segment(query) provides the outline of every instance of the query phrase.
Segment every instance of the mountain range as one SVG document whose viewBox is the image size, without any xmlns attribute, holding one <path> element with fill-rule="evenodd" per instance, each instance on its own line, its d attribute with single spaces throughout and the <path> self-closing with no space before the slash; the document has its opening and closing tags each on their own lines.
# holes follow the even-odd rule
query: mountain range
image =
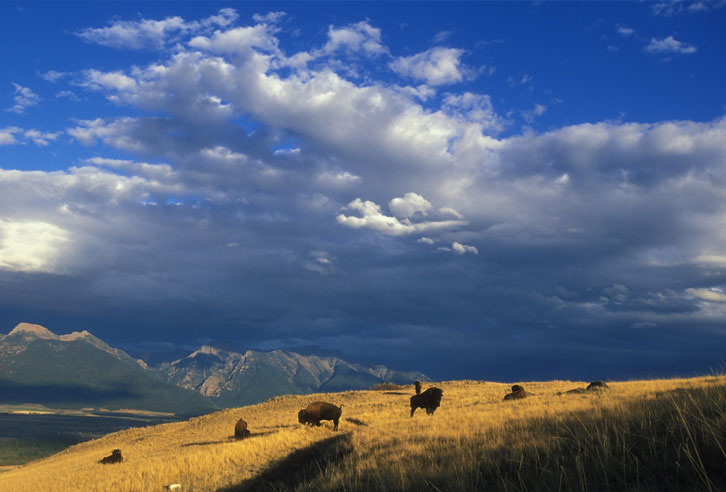
<svg viewBox="0 0 726 492">
<path fill-rule="evenodd" d="M 409 384 L 416 380 L 429 380 L 423 373 L 395 371 L 383 366 L 369 366 L 346 361 L 337 354 L 306 348 L 305 355 L 289 350 L 260 351 L 204 346 L 183 357 L 154 364 L 153 354 L 146 354 L 145 360 L 134 358 L 122 350 L 110 346 L 86 330 L 59 336 L 41 325 L 20 323 L 7 335 L 0 335 L 0 403 L 38 403 L 55 408 L 78 408 L 137 409 L 172 413 L 185 416 L 206 413 L 221 407 L 237 406 L 260 402 L 277 395 L 364 389 L 383 382 Z"/>
<path fill-rule="evenodd" d="M 369 366 L 348 362 L 335 355 L 304 355 L 286 350 L 277 350 L 266 352 L 248 350 L 241 352 L 221 349 L 206 345 L 182 359 L 162 364 L 155 370 L 164 381 L 195 391 L 214 399 L 222 406 L 238 406 L 256 403 L 277 395 L 366 389 L 383 382 L 391 382 L 399 384 L 410 384 L 416 380 L 428 381 L 426 376 L 419 372 L 405 372 L 393 370 L 381 365 Z"/>
</svg>

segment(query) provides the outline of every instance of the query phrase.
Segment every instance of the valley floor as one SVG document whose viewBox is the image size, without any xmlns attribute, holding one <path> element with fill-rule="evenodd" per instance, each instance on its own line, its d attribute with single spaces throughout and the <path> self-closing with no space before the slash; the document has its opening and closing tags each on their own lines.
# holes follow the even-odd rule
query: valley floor
<svg viewBox="0 0 726 492">
<path fill-rule="evenodd" d="M 726 376 L 698 378 L 609 383 L 610 389 L 601 392 L 565 393 L 586 383 L 562 381 L 520 383 L 534 396 L 515 401 L 501 401 L 511 385 L 472 381 L 434 383 L 444 391 L 441 406 L 432 417 L 420 410 L 410 419 L 409 401 L 413 388 L 279 397 L 258 405 L 226 410 L 185 421 L 117 432 L 0 474 L 0 489 L 7 492 L 33 490 L 76 491 L 161 491 L 168 484 L 180 483 L 183 491 L 301 490 L 380 491 L 541 490 L 726 491 Z M 327 422 L 321 427 L 304 427 L 297 422 L 297 410 L 318 399 L 344 406 L 338 433 Z M 252 436 L 239 442 L 231 438 L 238 418 L 247 420 Z M 101 465 L 97 461 L 118 447 L 125 457 L 121 464 Z"/>
</svg>

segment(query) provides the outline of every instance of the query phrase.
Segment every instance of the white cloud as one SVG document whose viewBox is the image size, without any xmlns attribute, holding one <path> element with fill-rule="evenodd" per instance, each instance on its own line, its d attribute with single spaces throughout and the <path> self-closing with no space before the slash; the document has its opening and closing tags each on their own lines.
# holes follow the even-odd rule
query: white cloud
<svg viewBox="0 0 726 492">
<path fill-rule="evenodd" d="M 22 130 L 17 127 L 7 127 L 3 128 L 0 128 L 0 145 L 8 145 L 17 143 L 15 135 Z"/>
<path fill-rule="evenodd" d="M 453 33 L 453 31 L 447 30 L 442 30 L 435 35 L 433 39 L 433 43 L 439 44 L 445 41 L 451 37 Z"/>
<path fill-rule="evenodd" d="M 649 44 L 644 49 L 647 53 L 656 54 L 692 54 L 698 51 L 696 47 L 676 40 L 672 35 L 662 39 L 652 38 Z"/>
<path fill-rule="evenodd" d="M 450 207 L 443 207 L 439 209 L 439 212 L 444 215 L 450 215 L 455 217 L 458 219 L 464 219 L 464 216 L 461 214 L 456 210 Z"/>
<path fill-rule="evenodd" d="M 467 121 L 481 124 L 490 131 L 498 132 L 504 125 L 503 119 L 494 111 L 490 96 L 485 94 L 476 94 L 469 92 L 465 92 L 460 94 L 446 94 L 443 100 L 443 110 L 447 112 L 451 117 L 456 118 L 463 119 Z"/>
<path fill-rule="evenodd" d="M 726 267 L 726 255 L 712 254 L 699 254 L 693 261 L 700 264 L 707 266 Z"/>
<path fill-rule="evenodd" d="M 654 15 L 668 17 L 685 14 L 686 13 L 691 14 L 704 13 L 723 8 L 726 6 L 726 2 L 721 0 L 688 1 L 682 0 L 671 0 L 663 2 L 657 2 L 651 5 L 651 10 Z"/>
<path fill-rule="evenodd" d="M 75 93 L 69 90 L 62 90 L 58 92 L 57 92 L 55 96 L 58 99 L 68 99 L 72 101 L 77 102 L 81 100 Z"/>
<path fill-rule="evenodd" d="M 15 221 L 7 219 L 0 219 L 0 269 L 4 270 L 26 272 L 53 272 L 64 269 L 61 263 L 63 248 L 71 239 L 69 232 L 55 225 L 40 221 Z"/>
<path fill-rule="evenodd" d="M 49 143 L 49 141 L 55 141 L 60 134 L 60 132 L 43 132 L 33 129 L 24 131 L 24 137 L 30 140 L 37 145 L 42 146 L 47 146 Z"/>
<path fill-rule="evenodd" d="M 171 182 L 177 179 L 177 174 L 169 164 L 154 164 L 117 159 L 97 157 L 84 159 L 84 162 L 98 166 L 119 170 L 130 174 L 134 176 L 140 176 L 149 179 L 159 180 L 165 182 Z"/>
<path fill-rule="evenodd" d="M 11 112 L 18 114 L 21 114 L 25 112 L 26 108 L 37 105 L 42 99 L 29 88 L 13 82 L 14 90 L 14 95 L 13 97 L 14 105 L 5 110 Z"/>
<path fill-rule="evenodd" d="M 536 118 L 542 115 L 546 112 L 547 108 L 546 106 L 538 103 L 535 103 L 534 107 L 530 110 L 523 113 L 524 118 L 528 123 L 532 123 Z"/>
<path fill-rule="evenodd" d="M 431 238 L 427 237 L 422 237 L 418 239 L 417 242 L 429 245 L 431 245 L 435 244 L 435 240 Z"/>
<path fill-rule="evenodd" d="M 425 52 L 407 57 L 399 57 L 390 63 L 390 67 L 398 74 L 425 81 L 431 85 L 445 85 L 463 81 L 464 79 L 472 76 L 473 71 L 462 63 L 460 59 L 464 54 L 463 50 L 451 48 L 436 47 Z"/>
<path fill-rule="evenodd" d="M 328 40 L 323 48 L 323 52 L 327 54 L 331 54 L 337 51 L 343 51 L 349 53 L 360 53 L 368 55 L 376 55 L 385 53 L 387 50 L 381 42 L 381 30 L 372 26 L 367 22 L 362 21 L 342 28 L 337 28 L 331 25 L 328 30 Z"/>
<path fill-rule="evenodd" d="M 274 12 L 269 12 L 266 14 L 254 14 L 252 19 L 256 22 L 261 23 L 267 23 L 274 24 L 279 22 L 287 14 L 282 11 L 276 11 Z"/>
<path fill-rule="evenodd" d="M 475 246 L 467 245 L 457 242 L 453 242 L 451 247 L 452 251 L 456 254 L 463 255 L 467 253 L 471 253 L 477 255 L 478 255 L 478 250 Z"/>
<path fill-rule="evenodd" d="M 450 247 L 442 247 L 436 248 L 441 251 L 451 252 L 458 255 L 463 255 L 469 253 L 476 255 L 478 255 L 478 250 L 475 246 L 467 245 L 454 241 Z"/>
<path fill-rule="evenodd" d="M 355 229 L 368 228 L 392 236 L 397 236 L 428 232 L 439 232 L 463 226 L 466 222 L 459 220 L 430 221 L 414 222 L 407 219 L 400 220 L 396 217 L 384 215 L 379 205 L 371 201 L 363 201 L 358 198 L 348 204 L 345 209 L 360 212 L 362 217 L 339 214 L 337 218 L 338 223 Z"/>
<path fill-rule="evenodd" d="M 42 73 L 41 76 L 46 81 L 54 83 L 70 74 L 66 72 L 61 72 L 53 70 L 49 70 L 49 71 Z"/>
<path fill-rule="evenodd" d="M 241 54 L 248 53 L 250 49 L 255 48 L 273 52 L 277 50 L 277 39 L 269 35 L 269 27 L 265 24 L 258 24 L 258 25 L 247 27 L 240 27 L 224 31 L 215 31 L 211 37 L 197 36 L 190 41 L 189 45 L 194 48 L 206 50 L 214 53 L 235 54 Z"/>
<path fill-rule="evenodd" d="M 389 208 L 394 215 L 395 216 L 400 219 L 408 219 L 412 218 L 417 214 L 426 215 L 427 213 L 432 207 L 431 203 L 423 197 L 417 193 L 409 192 L 404 195 L 404 197 L 396 197 L 389 202 Z"/>
<path fill-rule="evenodd" d="M 329 275 L 336 272 L 338 270 L 337 259 L 330 254 L 324 251 L 311 251 L 309 254 L 309 258 L 303 262 L 303 267 L 308 270 L 323 275 Z"/>
<path fill-rule="evenodd" d="M 616 26 L 616 31 L 621 35 L 625 37 L 631 36 L 635 31 L 633 28 L 623 25 L 620 24 Z"/>
<path fill-rule="evenodd" d="M 708 289 L 704 288 L 690 288 L 686 290 L 688 294 L 702 300 L 710 302 L 717 302 L 719 303 L 726 302 L 726 294 L 720 289 L 712 288 Z"/>
<path fill-rule="evenodd" d="M 198 22 L 185 22 L 180 16 L 168 17 L 159 21 L 155 20 L 143 19 L 139 21 L 117 21 L 105 28 L 87 28 L 75 34 L 87 41 L 111 47 L 129 49 L 162 49 L 170 42 L 177 41 L 180 35 L 199 32 L 212 27 L 226 27 L 235 21 L 239 17 L 235 9 L 225 8 L 220 10 L 218 14 L 209 17 Z"/>
<path fill-rule="evenodd" d="M 43 132 L 33 129 L 25 130 L 18 127 L 6 127 L 1 129 L 0 130 L 0 145 L 23 144 L 30 142 L 40 146 L 47 146 L 49 141 L 56 140 L 60 133 L 61 132 Z"/>
<path fill-rule="evenodd" d="M 327 186 L 338 187 L 349 187 L 358 183 L 362 180 L 359 176 L 352 174 L 346 171 L 338 172 L 331 172 L 327 171 L 317 175 L 317 181 Z"/>
<path fill-rule="evenodd" d="M 84 72 L 85 79 L 82 83 L 83 86 L 95 89 L 104 89 L 118 91 L 129 91 L 136 89 L 136 80 L 126 75 L 119 71 L 113 72 L 103 72 L 93 69 L 89 69 Z"/>
</svg>

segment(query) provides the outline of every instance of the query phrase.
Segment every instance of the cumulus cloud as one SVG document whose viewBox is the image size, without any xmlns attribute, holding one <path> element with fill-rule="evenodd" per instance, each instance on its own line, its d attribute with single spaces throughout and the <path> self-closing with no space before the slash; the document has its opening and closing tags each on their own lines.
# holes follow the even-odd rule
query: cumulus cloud
<svg viewBox="0 0 726 492">
<path fill-rule="evenodd" d="M 6 127 L 1 129 L 0 130 L 0 145 L 8 145 L 13 144 L 17 142 L 15 136 L 21 129 L 17 127 Z"/>
<path fill-rule="evenodd" d="M 214 15 L 200 21 L 187 22 L 179 16 L 174 16 L 159 20 L 142 19 L 138 21 L 116 21 L 107 27 L 99 28 L 87 28 L 76 33 L 80 38 L 93 43 L 116 48 L 131 49 L 161 49 L 168 43 L 178 40 L 180 35 L 196 32 L 212 27 L 225 27 L 233 23 L 239 17 L 235 9 L 225 8 Z"/>
<path fill-rule="evenodd" d="M 435 47 L 424 52 L 407 57 L 400 57 L 391 62 L 390 66 L 393 71 L 401 75 L 424 81 L 431 85 L 443 85 L 454 84 L 472 76 L 473 71 L 461 62 L 461 57 L 465 54 L 464 50 L 452 48 Z"/>
<path fill-rule="evenodd" d="M 368 22 L 362 21 L 345 27 L 339 27 L 329 26 L 328 31 L 328 40 L 323 49 L 324 53 L 329 54 L 339 51 L 350 53 L 358 53 L 368 55 L 378 55 L 388 52 L 381 41 L 381 29 L 371 26 Z"/>
<path fill-rule="evenodd" d="M 0 145 L 21 144 L 25 144 L 29 142 L 33 143 L 39 146 L 47 146 L 50 141 L 56 140 L 61 133 L 59 132 L 44 132 L 34 129 L 23 130 L 22 128 L 16 127 L 7 127 L 0 129 Z"/>
<path fill-rule="evenodd" d="M 389 202 L 389 208 L 398 219 L 409 219 L 413 217 L 417 214 L 425 215 L 432 207 L 431 203 L 420 195 L 419 194 L 410 192 L 405 194 L 404 197 L 396 197 Z"/>
<path fill-rule="evenodd" d="M 13 82 L 14 90 L 14 94 L 13 98 L 14 104 L 5 110 L 11 112 L 18 114 L 24 113 L 27 108 L 38 104 L 41 100 L 41 98 L 29 88 Z"/>
<path fill-rule="evenodd" d="M 20 272 L 47 272 L 51 273 L 62 269 L 62 247 L 71 240 L 68 231 L 50 223 L 39 221 L 15 221 L 7 219 L 0 219 L 0 270 L 6 270 Z"/>
<path fill-rule="evenodd" d="M 359 197 L 348 204 L 344 209 L 358 212 L 363 216 L 347 216 L 341 213 L 337 217 L 338 223 L 355 229 L 368 228 L 381 233 L 393 236 L 410 235 L 408 234 L 443 231 L 466 225 L 464 220 L 419 221 L 415 222 L 409 219 L 417 212 L 422 212 L 431 208 L 431 204 L 421 196 L 414 193 L 408 193 L 405 197 L 392 199 L 391 206 L 396 210 L 398 217 L 383 214 L 379 205 L 371 201 L 363 201 Z"/>
<path fill-rule="evenodd" d="M 61 132 L 43 132 L 33 129 L 24 131 L 24 137 L 37 145 L 42 146 L 47 146 L 49 142 L 57 139 Z"/>
<path fill-rule="evenodd" d="M 645 52 L 652 54 L 692 54 L 698 51 L 696 47 L 677 40 L 672 35 L 662 39 L 652 38 L 648 45 L 644 47 Z"/>
</svg>

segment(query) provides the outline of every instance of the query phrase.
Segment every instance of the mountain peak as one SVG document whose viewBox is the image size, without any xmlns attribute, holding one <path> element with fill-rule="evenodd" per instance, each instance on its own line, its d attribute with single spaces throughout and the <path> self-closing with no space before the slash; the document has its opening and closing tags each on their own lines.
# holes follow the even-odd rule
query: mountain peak
<svg viewBox="0 0 726 492">
<path fill-rule="evenodd" d="M 17 335 L 21 334 L 26 335 L 30 335 L 34 336 L 38 338 L 56 340 L 60 338 L 55 334 L 46 328 L 40 325 L 28 323 L 23 323 L 18 324 L 8 335 Z"/>
</svg>

